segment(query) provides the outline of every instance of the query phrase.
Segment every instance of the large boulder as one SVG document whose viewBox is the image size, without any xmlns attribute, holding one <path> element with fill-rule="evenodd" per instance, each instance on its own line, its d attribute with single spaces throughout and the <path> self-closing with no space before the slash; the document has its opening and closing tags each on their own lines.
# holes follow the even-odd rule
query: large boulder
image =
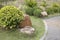
<svg viewBox="0 0 60 40">
<path fill-rule="evenodd" d="M 32 24 L 29 16 L 30 15 L 24 14 L 24 20 L 20 23 L 20 27 L 23 28 L 26 26 L 30 26 L 31 28 Z"/>
</svg>

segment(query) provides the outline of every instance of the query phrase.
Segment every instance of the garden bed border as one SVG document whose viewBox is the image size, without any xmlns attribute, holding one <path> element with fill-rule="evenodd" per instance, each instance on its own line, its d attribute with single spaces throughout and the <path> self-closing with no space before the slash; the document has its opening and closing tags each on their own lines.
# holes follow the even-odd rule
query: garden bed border
<svg viewBox="0 0 60 40">
<path fill-rule="evenodd" d="M 47 21 L 43 20 L 45 27 L 45 31 L 43 35 L 39 40 L 44 40 L 47 34 L 48 27 L 46 22 Z"/>
</svg>

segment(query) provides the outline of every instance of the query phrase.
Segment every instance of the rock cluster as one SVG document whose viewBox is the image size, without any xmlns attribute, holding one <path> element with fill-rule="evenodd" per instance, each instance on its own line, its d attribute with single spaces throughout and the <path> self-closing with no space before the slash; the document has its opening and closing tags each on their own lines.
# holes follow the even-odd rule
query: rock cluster
<svg viewBox="0 0 60 40">
<path fill-rule="evenodd" d="M 25 14 L 24 15 L 24 19 L 20 24 L 20 29 L 21 27 L 20 32 L 22 33 L 30 35 L 34 33 L 35 30 L 32 26 L 32 25 L 29 15 Z"/>
</svg>

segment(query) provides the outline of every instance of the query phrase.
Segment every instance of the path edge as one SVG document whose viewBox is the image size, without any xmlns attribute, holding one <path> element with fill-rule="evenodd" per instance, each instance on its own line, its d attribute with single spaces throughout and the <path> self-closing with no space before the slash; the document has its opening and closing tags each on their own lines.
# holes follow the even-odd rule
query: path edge
<svg viewBox="0 0 60 40">
<path fill-rule="evenodd" d="M 47 32 L 48 28 L 47 24 L 45 20 L 43 20 L 45 27 L 45 31 L 43 35 L 39 40 L 44 40 L 46 36 L 48 31 Z"/>
</svg>

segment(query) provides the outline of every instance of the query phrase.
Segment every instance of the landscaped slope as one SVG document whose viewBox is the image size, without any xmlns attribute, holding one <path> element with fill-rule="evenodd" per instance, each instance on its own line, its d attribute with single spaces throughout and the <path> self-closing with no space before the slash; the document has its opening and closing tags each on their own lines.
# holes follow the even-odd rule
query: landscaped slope
<svg viewBox="0 0 60 40">
<path fill-rule="evenodd" d="M 33 35 L 29 35 L 23 34 L 18 30 L 13 30 L 15 31 L 9 30 L 11 31 L 7 30 L 9 31 L 3 30 L 0 29 L 0 40 L 39 40 L 40 38 L 40 36 L 41 38 L 44 33 L 44 28 L 45 30 L 44 24 L 42 20 L 42 19 L 32 16 L 31 17 L 32 24 L 35 29 L 35 33 Z"/>
</svg>

